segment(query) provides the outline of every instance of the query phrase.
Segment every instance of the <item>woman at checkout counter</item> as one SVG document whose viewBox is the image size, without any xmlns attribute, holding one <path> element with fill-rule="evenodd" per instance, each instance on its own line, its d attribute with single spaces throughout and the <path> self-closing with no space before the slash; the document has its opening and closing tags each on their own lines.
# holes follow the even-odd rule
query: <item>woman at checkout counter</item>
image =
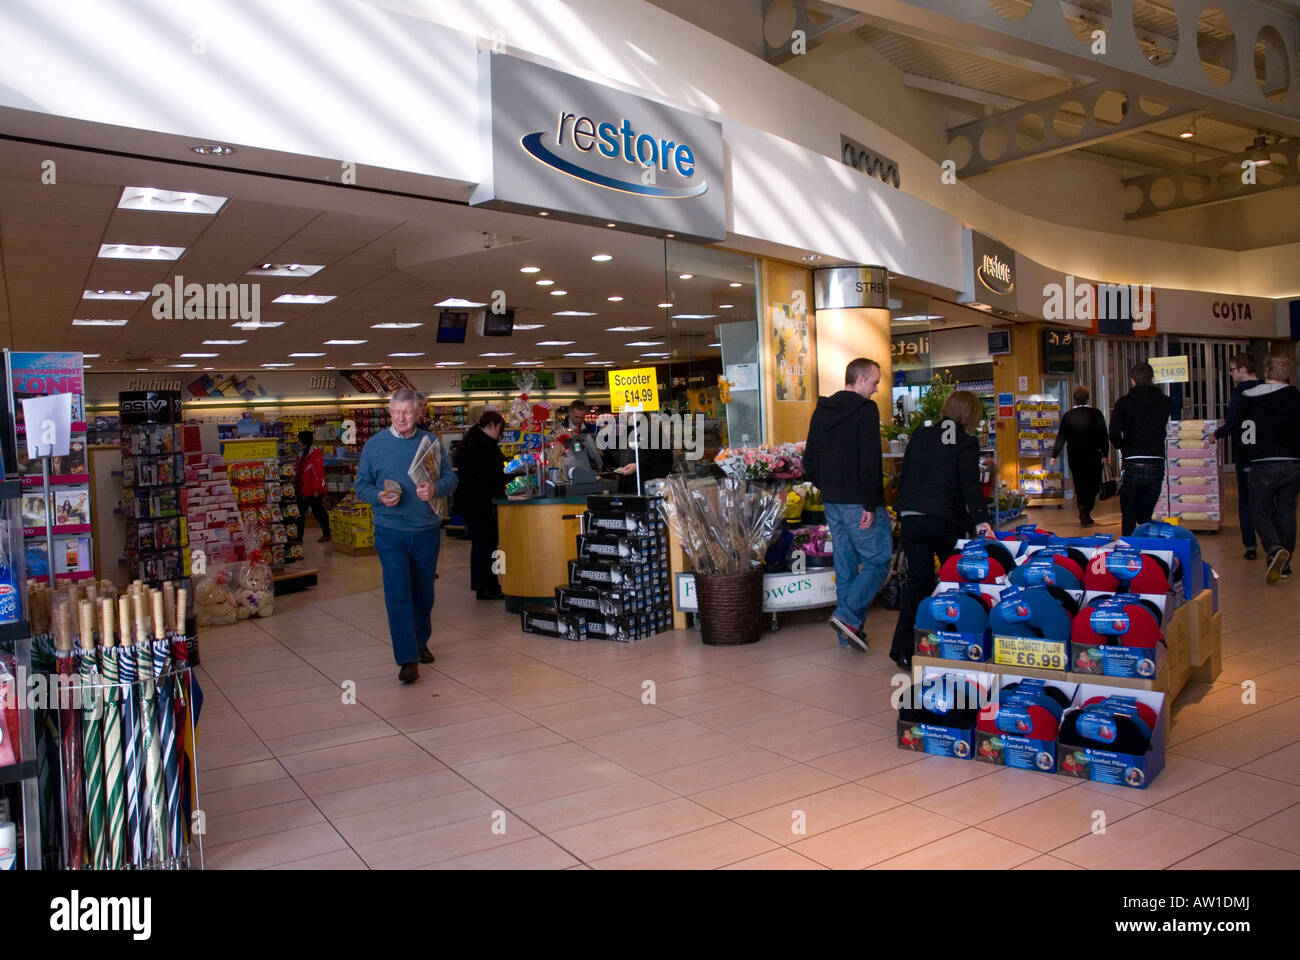
<svg viewBox="0 0 1300 960">
<path fill-rule="evenodd" d="M 454 460 L 459 482 L 453 496 L 453 507 L 464 519 L 471 544 L 470 559 L 470 585 L 479 600 L 499 599 L 503 597 L 497 577 L 492 571 L 493 553 L 497 550 L 499 535 L 497 508 L 492 499 L 504 497 L 507 481 L 504 469 L 506 460 L 498 445 L 505 425 L 504 418 L 498 413 L 490 410 L 483 413 L 476 425 L 469 430 L 456 449 Z"/>
</svg>

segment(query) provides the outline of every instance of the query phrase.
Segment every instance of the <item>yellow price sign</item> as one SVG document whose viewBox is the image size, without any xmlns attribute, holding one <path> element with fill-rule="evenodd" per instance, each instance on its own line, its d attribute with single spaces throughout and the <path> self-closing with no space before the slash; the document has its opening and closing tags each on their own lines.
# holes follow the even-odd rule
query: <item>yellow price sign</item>
<svg viewBox="0 0 1300 960">
<path fill-rule="evenodd" d="M 636 368 L 624 370 L 613 370 L 608 372 L 608 383 L 612 409 L 617 412 L 628 406 L 648 412 L 659 411 L 659 397 L 656 371 L 652 368 Z"/>
<path fill-rule="evenodd" d="M 1148 358 L 1154 374 L 1153 381 L 1157 383 L 1180 382 L 1189 382 L 1188 356 L 1156 357 Z"/>
<path fill-rule="evenodd" d="M 227 461 L 270 459 L 278 457 L 278 441 L 273 438 L 249 438 L 222 441 L 222 449 L 223 459 Z"/>
<path fill-rule="evenodd" d="M 994 636 L 994 662 L 1000 665 L 1051 670 L 1066 670 L 1068 662 L 1067 644 L 1059 642 L 1032 638 Z"/>
</svg>

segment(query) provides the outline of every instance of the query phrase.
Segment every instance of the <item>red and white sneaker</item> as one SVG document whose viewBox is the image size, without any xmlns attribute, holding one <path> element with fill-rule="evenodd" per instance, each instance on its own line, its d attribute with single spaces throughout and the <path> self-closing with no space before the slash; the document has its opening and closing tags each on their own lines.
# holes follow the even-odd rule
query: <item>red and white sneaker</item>
<svg viewBox="0 0 1300 960">
<path fill-rule="evenodd" d="M 830 623 L 842 639 L 864 652 L 869 652 L 869 647 L 865 633 L 860 629 L 852 626 L 836 616 L 830 617 Z"/>
</svg>

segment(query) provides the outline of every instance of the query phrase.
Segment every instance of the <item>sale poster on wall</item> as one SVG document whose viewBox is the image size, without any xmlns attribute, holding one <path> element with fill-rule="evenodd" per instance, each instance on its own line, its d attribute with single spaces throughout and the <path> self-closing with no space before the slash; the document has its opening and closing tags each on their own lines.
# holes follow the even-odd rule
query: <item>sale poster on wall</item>
<svg viewBox="0 0 1300 960">
<path fill-rule="evenodd" d="M 797 312 L 791 304 L 771 303 L 775 366 L 775 398 L 780 401 L 805 401 L 812 399 L 809 373 L 810 347 L 810 336 L 807 312 Z"/>
</svg>

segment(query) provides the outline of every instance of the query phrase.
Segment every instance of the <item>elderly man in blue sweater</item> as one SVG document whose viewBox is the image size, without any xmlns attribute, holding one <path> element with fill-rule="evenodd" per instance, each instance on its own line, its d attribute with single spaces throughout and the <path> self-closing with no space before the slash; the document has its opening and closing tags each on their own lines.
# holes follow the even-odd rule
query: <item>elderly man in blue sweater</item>
<svg viewBox="0 0 1300 960">
<path fill-rule="evenodd" d="M 400 666 L 399 681 L 413 683 L 419 676 L 418 662 L 433 663 L 435 658 L 427 647 L 431 636 L 431 612 L 434 602 L 434 582 L 440 545 L 440 518 L 430 505 L 432 500 L 450 495 L 458 482 L 446 449 L 442 449 L 439 477 L 435 484 L 415 484 L 407 473 L 423 437 L 430 434 L 415 427 L 419 414 L 419 396 L 411 389 L 395 391 L 388 406 L 392 425 L 368 439 L 363 449 L 354 488 L 358 498 L 374 506 L 375 548 L 381 564 L 386 607 L 395 660 Z M 384 489 L 390 479 L 400 486 L 400 490 Z"/>
</svg>

